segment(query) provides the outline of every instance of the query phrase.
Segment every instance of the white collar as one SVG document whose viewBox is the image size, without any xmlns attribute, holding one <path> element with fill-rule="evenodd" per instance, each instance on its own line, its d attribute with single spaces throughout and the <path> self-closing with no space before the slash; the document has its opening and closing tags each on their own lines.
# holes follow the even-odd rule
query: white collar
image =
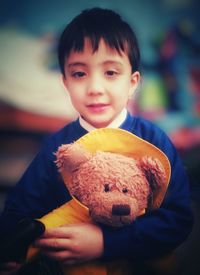
<svg viewBox="0 0 200 275">
<path fill-rule="evenodd" d="M 105 127 L 108 128 L 119 128 L 124 121 L 125 121 L 127 114 L 127 109 L 124 108 L 118 116 L 107 126 Z M 96 128 L 83 119 L 80 115 L 79 118 L 79 120 L 80 124 L 83 128 L 89 132 L 96 129 Z"/>
</svg>

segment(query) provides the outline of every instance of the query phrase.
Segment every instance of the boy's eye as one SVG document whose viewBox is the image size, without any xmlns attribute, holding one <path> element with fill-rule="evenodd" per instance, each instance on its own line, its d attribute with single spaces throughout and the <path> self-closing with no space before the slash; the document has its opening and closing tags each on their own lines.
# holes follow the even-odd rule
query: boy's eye
<svg viewBox="0 0 200 275">
<path fill-rule="evenodd" d="M 78 72 L 72 72 L 71 75 L 72 77 L 77 78 L 81 78 L 85 76 L 86 74 L 87 73 L 80 71 L 76 71 Z"/>
<path fill-rule="evenodd" d="M 105 74 L 109 77 L 111 77 L 117 75 L 117 72 L 112 70 L 108 70 L 108 72 L 107 70 Z"/>
</svg>

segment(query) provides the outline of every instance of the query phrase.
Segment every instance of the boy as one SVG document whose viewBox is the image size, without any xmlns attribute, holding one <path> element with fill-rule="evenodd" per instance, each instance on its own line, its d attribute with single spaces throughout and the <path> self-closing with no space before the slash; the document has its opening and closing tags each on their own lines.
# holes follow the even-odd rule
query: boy
<svg viewBox="0 0 200 275">
<path fill-rule="evenodd" d="M 129 131 L 160 148 L 170 160 L 172 171 L 169 187 L 163 202 L 159 209 L 148 213 L 135 221 L 130 225 L 114 231 L 105 226 L 88 224 L 80 225 L 73 225 L 46 230 L 43 237 L 36 241 L 35 245 L 41 248 L 44 254 L 65 264 L 75 264 L 97 258 L 110 260 L 130 257 L 135 260 L 147 260 L 156 258 L 166 254 L 173 250 L 186 239 L 192 229 L 192 219 L 190 209 L 189 192 L 187 178 L 179 158 L 175 149 L 164 133 L 150 122 L 138 117 L 133 117 L 126 111 L 126 105 L 129 98 L 134 92 L 140 80 L 139 65 L 140 55 L 137 41 L 135 35 L 128 24 L 121 19 L 119 15 L 109 10 L 95 8 L 83 12 L 72 20 L 61 35 L 58 51 L 59 61 L 64 83 L 69 93 L 72 103 L 80 115 L 78 119 L 65 127 L 49 138 L 48 142 L 34 160 L 12 193 L 8 198 L 1 216 L 1 235 L 5 234 L 20 220 L 25 217 L 38 218 L 66 202 L 70 200 L 70 196 L 58 174 L 53 153 L 61 144 L 73 142 L 88 132 L 96 128 L 108 127 L 119 128 Z"/>
</svg>

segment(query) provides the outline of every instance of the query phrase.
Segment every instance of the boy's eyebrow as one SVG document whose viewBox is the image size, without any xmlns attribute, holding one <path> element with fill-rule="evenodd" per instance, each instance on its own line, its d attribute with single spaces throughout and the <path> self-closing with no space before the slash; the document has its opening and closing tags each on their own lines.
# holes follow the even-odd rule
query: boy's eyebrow
<svg viewBox="0 0 200 275">
<path fill-rule="evenodd" d="M 117 65 L 121 66 L 124 65 L 120 62 L 115 60 L 107 60 L 103 62 L 103 65 Z"/>
<path fill-rule="evenodd" d="M 67 64 L 68 69 L 69 68 L 79 66 L 86 66 L 86 64 L 82 62 L 74 62 Z"/>
</svg>

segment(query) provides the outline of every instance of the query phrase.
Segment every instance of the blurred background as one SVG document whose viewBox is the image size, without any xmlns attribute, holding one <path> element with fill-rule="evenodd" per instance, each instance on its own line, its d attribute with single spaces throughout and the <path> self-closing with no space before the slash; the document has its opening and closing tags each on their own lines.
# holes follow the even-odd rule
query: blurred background
<svg viewBox="0 0 200 275">
<path fill-rule="evenodd" d="M 192 233 L 188 240 L 176 251 L 181 263 L 181 274 L 200 275 L 200 242 L 199 238 L 200 228 L 200 107 L 200 24 L 199 14 L 200 5 L 198 0 L 139 0 L 84 0 L 80 1 L 68 0 L 59 0 L 55 1 L 47 0 L 0 0 L 0 7 L 0 211 L 2 211 L 6 196 L 11 190 L 39 149 L 46 136 L 60 128 L 65 124 L 77 117 L 62 83 L 58 66 L 56 52 L 57 40 L 65 25 L 76 15 L 84 9 L 94 7 L 110 8 L 121 14 L 124 19 L 128 21 L 137 34 L 141 50 L 142 60 L 142 79 L 140 87 L 135 96 L 129 103 L 129 109 L 131 113 L 144 116 L 159 125 L 169 136 L 179 151 L 190 178 L 191 192 L 191 203 L 195 218 L 195 225 Z"/>
</svg>

